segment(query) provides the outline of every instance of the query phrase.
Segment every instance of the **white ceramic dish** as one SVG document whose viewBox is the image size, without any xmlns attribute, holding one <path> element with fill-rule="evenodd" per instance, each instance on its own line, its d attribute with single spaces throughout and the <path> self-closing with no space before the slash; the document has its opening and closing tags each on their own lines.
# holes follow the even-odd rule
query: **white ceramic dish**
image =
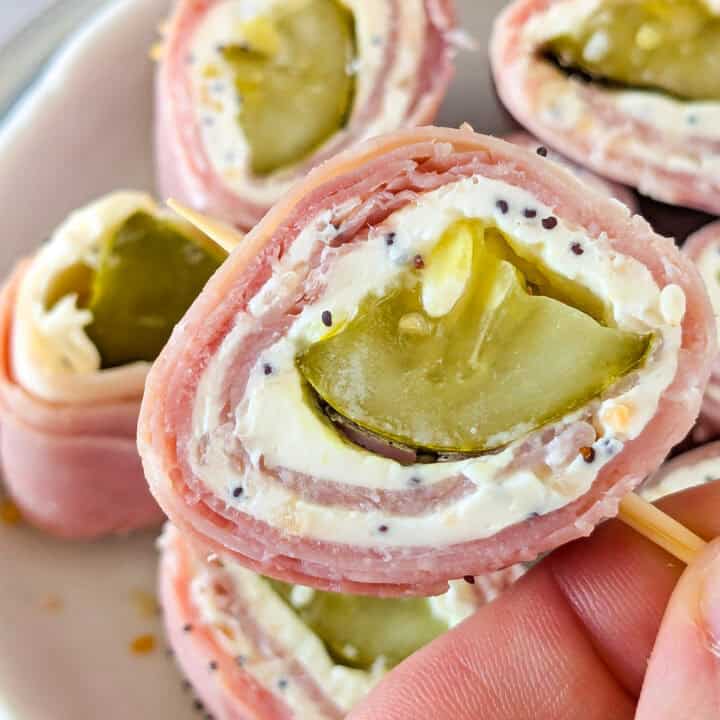
<svg viewBox="0 0 720 720">
<path fill-rule="evenodd" d="M 203 717 L 165 650 L 159 617 L 148 612 L 147 599 L 154 592 L 156 555 L 153 534 L 88 544 L 62 543 L 22 526 L 0 526 L 0 720 L 182 720 Z M 0 211 L 4 237 L 0 249 L 0 274 L 5 275 L 17 258 L 32 251 L 69 211 L 106 192 L 117 188 L 153 189 L 151 132 L 153 67 L 147 53 L 169 4 L 168 0 L 120 0 L 112 3 L 77 32 L 10 114 L 0 132 Z M 458 56 L 458 72 L 438 122 L 456 126 L 466 120 L 482 131 L 501 132 L 512 126 L 492 93 L 486 50 L 491 21 L 505 0 L 460 0 L 462 24 L 478 42 L 479 51 Z M 0 107 L 43 56 L 56 35 L 99 0 L 72 0 L 56 6 L 50 19 L 43 17 L 11 47 L 0 55 L 0 68 L 14 68 L 0 73 Z M 130 643 L 145 633 L 157 638 L 156 650 L 144 655 L 133 654 Z"/>
</svg>

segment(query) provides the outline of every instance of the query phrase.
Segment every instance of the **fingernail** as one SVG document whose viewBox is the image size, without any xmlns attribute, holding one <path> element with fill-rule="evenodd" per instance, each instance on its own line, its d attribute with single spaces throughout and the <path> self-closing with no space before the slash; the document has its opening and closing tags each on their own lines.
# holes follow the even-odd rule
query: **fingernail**
<svg viewBox="0 0 720 720">
<path fill-rule="evenodd" d="M 707 632 L 710 648 L 715 655 L 720 657 L 720 553 L 716 546 L 716 550 L 708 560 L 704 575 L 704 581 L 700 606 Z"/>
</svg>

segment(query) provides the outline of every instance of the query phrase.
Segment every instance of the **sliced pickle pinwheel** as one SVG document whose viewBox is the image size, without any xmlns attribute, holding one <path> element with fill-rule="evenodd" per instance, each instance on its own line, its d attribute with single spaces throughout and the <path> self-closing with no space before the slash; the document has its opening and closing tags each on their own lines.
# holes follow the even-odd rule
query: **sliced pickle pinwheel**
<svg viewBox="0 0 720 720">
<path fill-rule="evenodd" d="M 5 350 L 0 386 L 0 412 L 2 419 L 2 455 L 6 485 L 25 516 L 33 523 L 56 534 L 73 537 L 91 537 L 160 523 L 162 514 L 147 489 L 135 444 L 136 424 L 147 371 L 176 324 L 227 254 L 187 223 L 161 210 L 147 194 L 121 191 L 105 197 L 72 214 L 33 257 L 19 264 L 3 289 L 1 333 Z"/>
<path fill-rule="evenodd" d="M 720 5 L 710 0 L 514 0 L 497 20 L 490 50 L 498 92 L 511 113 L 538 138 L 600 174 L 637 188 L 640 192 L 667 203 L 720 213 L 720 40 Z"/>
<path fill-rule="evenodd" d="M 243 568 L 226 556 L 215 556 L 210 559 L 169 524 L 161 539 L 160 590 L 168 638 L 176 659 L 206 709 L 217 720 L 251 717 L 257 720 L 340 720 L 370 691 L 383 675 L 404 659 L 473 613 L 487 598 L 482 583 L 454 582 L 446 594 L 432 598 L 376 598 L 330 593 L 272 581 Z"/>
<path fill-rule="evenodd" d="M 245 239 L 199 297 L 149 373 L 137 439 L 152 492 L 180 531 L 268 578 L 328 591 L 382 596 L 442 593 L 450 580 L 510 567 L 590 532 L 597 523 L 615 513 L 618 501 L 658 467 L 670 448 L 685 436 L 696 417 L 715 351 L 715 318 L 700 275 L 687 257 L 621 204 L 581 183 L 549 157 L 463 129 L 423 128 L 384 136 L 341 155 L 308 175 Z"/>
<path fill-rule="evenodd" d="M 158 179 L 162 193 L 247 230 L 253 226 L 293 182 L 313 167 L 353 143 L 399 127 L 425 124 L 433 119 L 452 74 L 451 44 L 454 16 L 453 0 L 216 0 L 200 3 L 192 0 L 178 0 L 163 47 L 157 83 L 158 116 L 156 132 Z"/>
</svg>

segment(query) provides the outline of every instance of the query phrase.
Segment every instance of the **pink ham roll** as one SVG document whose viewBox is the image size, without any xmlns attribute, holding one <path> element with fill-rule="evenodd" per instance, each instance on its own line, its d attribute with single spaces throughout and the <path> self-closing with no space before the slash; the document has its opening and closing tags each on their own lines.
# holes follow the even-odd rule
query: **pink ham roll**
<svg viewBox="0 0 720 720">
<path fill-rule="evenodd" d="M 720 213 L 720 108 L 713 66 L 720 9 L 716 3 L 674 3 L 670 0 L 654 3 L 595 0 L 514 0 L 497 19 L 491 43 L 491 58 L 498 95 L 515 118 L 538 138 L 580 164 L 663 202 Z M 685 56 L 673 51 L 682 46 Z M 688 76 L 682 81 L 682 67 Z"/>
<path fill-rule="evenodd" d="M 137 422 L 144 385 L 150 362 L 220 259 L 205 254 L 203 243 L 208 243 L 193 227 L 161 210 L 149 196 L 135 192 L 119 192 L 104 197 L 70 215 L 33 257 L 18 264 L 0 294 L 0 440 L 4 483 L 27 521 L 55 535 L 72 538 L 91 538 L 160 524 L 164 516 L 148 489 L 136 445 Z"/>
<path fill-rule="evenodd" d="M 157 78 L 156 152 L 158 185 L 162 196 L 172 197 L 244 229 L 252 228 L 291 184 L 321 162 L 354 143 L 400 127 L 411 127 L 432 121 L 453 73 L 451 40 L 455 22 L 453 0 L 315 0 L 305 3 L 252 3 L 245 0 L 179 0 L 169 24 Z M 299 68 L 295 75 L 288 72 L 287 63 Z"/>
<path fill-rule="evenodd" d="M 169 524 L 161 539 L 160 594 L 168 640 L 177 661 L 207 713 L 219 720 L 341 720 L 372 688 L 385 673 L 405 657 L 473 613 L 486 600 L 480 585 L 457 581 L 445 595 L 429 599 L 385 599 L 345 596 L 317 592 L 302 586 L 287 586 L 272 582 L 234 563 L 231 558 L 216 555 L 209 558 Z M 488 589 L 498 581 L 487 580 Z"/>
<path fill-rule="evenodd" d="M 704 281 L 716 315 L 720 315 L 720 221 L 708 225 L 689 237 L 683 247 L 683 251 L 695 262 Z M 720 359 L 716 358 L 703 402 L 700 422 L 695 434 L 700 442 L 720 434 Z"/>
<path fill-rule="evenodd" d="M 548 159 L 508 143 L 464 130 L 425 128 L 384 136 L 344 153 L 314 171 L 268 214 L 218 271 L 179 326 L 150 373 L 139 425 L 139 444 L 151 490 L 176 525 L 212 550 L 231 555 L 250 569 L 291 583 L 344 592 L 376 594 L 428 594 L 444 592 L 449 580 L 509 567 L 592 531 L 597 523 L 615 513 L 619 500 L 654 470 L 695 421 L 715 351 L 715 319 L 701 279 L 692 262 L 625 207 L 595 192 Z"/>
</svg>

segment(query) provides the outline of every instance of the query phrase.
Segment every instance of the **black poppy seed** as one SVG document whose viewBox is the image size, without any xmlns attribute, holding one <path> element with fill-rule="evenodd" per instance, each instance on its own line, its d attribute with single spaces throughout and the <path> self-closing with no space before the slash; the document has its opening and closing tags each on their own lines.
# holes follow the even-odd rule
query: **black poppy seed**
<svg viewBox="0 0 720 720">
<path fill-rule="evenodd" d="M 265 363 L 263 367 L 263 371 L 266 376 L 271 375 L 273 372 L 273 368 L 271 364 L 267 363 Z"/>
<path fill-rule="evenodd" d="M 416 476 L 412 476 L 409 481 L 411 485 L 419 485 L 422 483 L 422 479 L 420 477 Z"/>
<path fill-rule="evenodd" d="M 687 118 L 687 123 L 691 125 L 695 125 L 698 123 L 699 119 L 697 115 L 689 115 Z"/>
<path fill-rule="evenodd" d="M 209 662 L 209 670 L 212 671 L 216 671 L 218 668 L 218 663 L 214 660 Z"/>
<path fill-rule="evenodd" d="M 540 516 L 540 513 L 536 512 L 531 512 L 530 514 L 529 512 L 528 518 L 532 519 Z"/>
<path fill-rule="evenodd" d="M 710 475 L 706 475 L 704 478 L 704 482 L 706 482 L 706 483 L 714 481 L 715 478 L 714 477 Z"/>
<path fill-rule="evenodd" d="M 548 149 L 543 146 L 539 146 L 536 151 L 539 156 L 543 157 L 547 157 L 548 153 Z"/>
<path fill-rule="evenodd" d="M 286 689 L 288 686 L 288 680 L 285 678 L 281 678 L 278 682 L 278 688 L 282 690 Z"/>
<path fill-rule="evenodd" d="M 553 216 L 549 216 L 542 219 L 542 225 L 545 229 L 550 230 L 554 229 L 558 223 L 557 219 Z"/>
<path fill-rule="evenodd" d="M 204 709 L 204 704 L 199 700 L 195 700 L 194 705 L 195 710 L 199 711 L 203 711 Z"/>
<path fill-rule="evenodd" d="M 242 496 L 244 492 L 244 488 L 241 486 L 235 487 L 232 493 L 233 497 L 238 498 Z"/>
<path fill-rule="evenodd" d="M 595 458 L 595 451 L 592 447 L 588 446 L 584 446 L 579 449 L 579 451 L 585 462 L 589 464 L 593 462 Z"/>
<path fill-rule="evenodd" d="M 573 242 L 571 245 L 571 251 L 576 255 L 580 256 L 580 255 L 584 254 L 584 250 L 582 246 L 579 242 Z"/>
<path fill-rule="evenodd" d="M 380 525 L 378 529 L 380 533 L 384 533 L 388 532 L 389 528 L 387 525 L 383 524 L 384 525 Z"/>
<path fill-rule="evenodd" d="M 182 683 L 182 689 L 185 691 L 189 691 L 191 688 L 191 683 L 187 680 L 183 680 Z"/>
<path fill-rule="evenodd" d="M 385 235 L 385 243 L 388 247 L 393 245 L 395 241 L 396 233 L 394 232 L 390 232 Z"/>
<path fill-rule="evenodd" d="M 321 319 L 324 325 L 328 327 L 332 327 L 332 313 L 328 310 L 326 310 L 322 312 Z"/>
<path fill-rule="evenodd" d="M 463 579 L 467 583 L 473 585 L 475 584 L 475 577 L 471 575 L 465 575 Z"/>
<path fill-rule="evenodd" d="M 425 263 L 423 257 L 419 254 L 414 256 L 413 261 L 414 267 L 417 269 L 422 269 L 425 267 Z"/>
<path fill-rule="evenodd" d="M 506 200 L 501 199 L 496 202 L 496 206 L 500 211 L 503 214 L 507 214 L 509 210 L 509 205 Z"/>
<path fill-rule="evenodd" d="M 188 623 L 183 626 L 183 632 L 188 633 L 192 632 L 193 628 L 193 625 L 190 623 Z"/>
<path fill-rule="evenodd" d="M 214 716 L 208 713 L 206 713 L 204 717 L 204 720 L 214 720 Z"/>
<path fill-rule="evenodd" d="M 537 211 L 533 209 L 527 208 L 523 211 L 524 218 L 525 217 L 529 219 L 535 218 L 537 215 Z"/>
<path fill-rule="evenodd" d="M 235 659 L 236 664 L 241 667 L 245 665 L 246 661 L 246 660 L 245 656 L 241 655 L 237 655 Z"/>
</svg>

